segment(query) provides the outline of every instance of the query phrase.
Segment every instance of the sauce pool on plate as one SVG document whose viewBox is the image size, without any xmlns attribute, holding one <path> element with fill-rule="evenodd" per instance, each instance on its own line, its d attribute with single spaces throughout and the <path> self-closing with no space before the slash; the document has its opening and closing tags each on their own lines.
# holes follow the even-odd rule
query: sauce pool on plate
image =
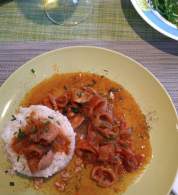
<svg viewBox="0 0 178 195">
<path fill-rule="evenodd" d="M 103 76 L 89 73 L 67 73 L 65 74 L 55 74 L 50 78 L 43 81 L 34 87 L 25 97 L 22 101 L 21 105 L 26 107 L 32 105 L 42 104 L 60 112 L 67 116 L 77 134 L 76 139 L 76 145 L 75 154 L 72 160 L 69 164 L 66 169 L 47 180 L 42 185 L 41 190 L 49 194 L 75 194 L 73 195 L 91 194 L 95 195 L 104 194 L 111 195 L 123 193 L 127 188 L 144 169 L 151 159 L 151 148 L 149 134 L 149 129 L 144 115 L 135 101 L 131 94 L 120 85 Z"/>
</svg>

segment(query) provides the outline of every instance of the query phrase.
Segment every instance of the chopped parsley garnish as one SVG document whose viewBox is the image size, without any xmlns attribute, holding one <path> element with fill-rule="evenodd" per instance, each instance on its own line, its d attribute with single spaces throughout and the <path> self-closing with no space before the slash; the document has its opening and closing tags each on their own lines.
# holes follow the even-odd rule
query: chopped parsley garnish
<svg viewBox="0 0 178 195">
<path fill-rule="evenodd" d="M 138 136 L 142 139 L 144 139 L 144 136 L 141 134 Z"/>
<path fill-rule="evenodd" d="M 93 87 L 96 83 L 96 82 L 93 78 L 92 83 L 87 84 L 86 86 L 89 87 Z"/>
<path fill-rule="evenodd" d="M 44 149 L 43 145 L 39 144 L 37 145 L 39 149 Z"/>
<path fill-rule="evenodd" d="M 12 182 L 9 182 L 10 187 L 11 186 L 15 186 L 15 183 L 11 181 Z"/>
<path fill-rule="evenodd" d="M 24 133 L 20 127 L 18 133 L 17 138 L 20 139 L 24 139 L 26 136 L 25 131 Z"/>
<path fill-rule="evenodd" d="M 51 121 L 47 120 L 45 122 L 44 120 L 44 125 L 47 126 L 48 126 L 50 122 Z"/>
<path fill-rule="evenodd" d="M 96 84 L 96 80 L 93 79 L 92 82 L 94 84 Z"/>
<path fill-rule="evenodd" d="M 19 162 L 20 156 L 17 156 L 17 162 Z"/>
<path fill-rule="evenodd" d="M 110 88 L 109 90 L 109 94 L 111 92 L 115 93 L 119 92 L 120 89 L 116 88 Z"/>
<path fill-rule="evenodd" d="M 82 97 L 82 92 L 78 92 L 77 95 L 78 97 Z"/>
<path fill-rule="evenodd" d="M 57 121 L 55 122 L 59 125 L 61 125 L 59 121 Z"/>
<path fill-rule="evenodd" d="M 44 131 L 47 132 L 49 131 L 49 128 L 48 127 L 44 127 Z"/>
<path fill-rule="evenodd" d="M 67 86 L 66 88 L 65 84 L 63 88 L 66 90 L 67 90 Z"/>
<path fill-rule="evenodd" d="M 45 125 L 43 129 L 45 132 L 48 132 L 49 129 L 48 126 L 50 122 L 51 121 L 47 120 L 45 122 L 44 120 L 44 125 Z"/>
<path fill-rule="evenodd" d="M 121 146 L 125 148 L 128 148 L 128 144 L 127 143 L 123 143 Z"/>
<path fill-rule="evenodd" d="M 14 115 L 10 115 L 12 116 L 11 122 L 12 121 L 16 120 L 16 117 Z"/>
<path fill-rule="evenodd" d="M 111 135 L 108 137 L 106 138 L 111 141 L 111 140 L 115 140 L 116 139 L 116 135 Z"/>
<path fill-rule="evenodd" d="M 64 109 L 63 108 L 62 112 L 64 115 L 67 113 L 67 110 L 65 106 Z"/>
<path fill-rule="evenodd" d="M 31 130 L 32 133 L 35 133 L 37 130 L 38 129 L 34 126 L 32 126 L 30 130 Z"/>
<path fill-rule="evenodd" d="M 18 132 L 14 132 L 13 135 L 16 135 L 17 133 Z"/>
<path fill-rule="evenodd" d="M 73 107 L 71 108 L 73 113 L 78 113 L 79 111 L 79 109 L 77 107 Z"/>
<path fill-rule="evenodd" d="M 34 75 L 35 73 L 35 71 L 32 67 L 31 71 Z"/>
<path fill-rule="evenodd" d="M 103 79 L 104 77 L 104 75 L 101 75 L 100 78 Z"/>
<path fill-rule="evenodd" d="M 48 116 L 49 119 L 55 119 L 51 116 Z"/>
</svg>

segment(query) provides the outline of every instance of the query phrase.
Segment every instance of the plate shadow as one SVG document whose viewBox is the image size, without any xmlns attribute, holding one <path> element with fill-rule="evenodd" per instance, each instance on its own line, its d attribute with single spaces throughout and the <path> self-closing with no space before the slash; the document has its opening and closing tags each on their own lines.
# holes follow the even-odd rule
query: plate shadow
<svg viewBox="0 0 178 195">
<path fill-rule="evenodd" d="M 173 55 L 178 55 L 178 42 L 165 36 L 158 32 L 146 23 L 138 14 L 132 5 L 130 1 L 131 0 L 121 0 L 121 4 L 123 12 L 129 24 L 132 28 L 140 37 L 141 38 L 146 41 L 153 46 L 167 53 L 169 53 Z M 161 42 L 166 42 L 168 43 L 166 47 L 165 44 L 161 44 Z"/>
</svg>

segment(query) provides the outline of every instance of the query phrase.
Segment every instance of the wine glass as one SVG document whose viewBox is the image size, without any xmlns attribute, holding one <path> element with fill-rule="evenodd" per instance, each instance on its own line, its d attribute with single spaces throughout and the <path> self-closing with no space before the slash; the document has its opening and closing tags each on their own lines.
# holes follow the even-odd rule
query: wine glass
<svg viewBox="0 0 178 195">
<path fill-rule="evenodd" d="M 92 5 L 93 7 L 92 1 L 94 0 L 43 0 L 44 8 L 45 12 L 47 16 L 53 23 L 67 26 L 71 26 L 76 25 L 87 19 L 91 14 L 92 12 Z"/>
</svg>

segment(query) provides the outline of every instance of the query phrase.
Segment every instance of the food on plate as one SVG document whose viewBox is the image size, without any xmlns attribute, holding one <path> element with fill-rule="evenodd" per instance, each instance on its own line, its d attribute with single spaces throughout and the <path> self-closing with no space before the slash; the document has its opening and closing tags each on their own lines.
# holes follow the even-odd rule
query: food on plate
<svg viewBox="0 0 178 195">
<path fill-rule="evenodd" d="M 14 169 L 23 174 L 35 177 L 34 183 L 36 190 L 47 186 L 50 190 L 49 194 L 57 194 L 59 193 L 81 195 L 98 194 L 117 194 L 123 192 L 134 181 L 135 177 L 141 173 L 149 162 L 151 158 L 151 148 L 149 134 L 149 129 L 144 115 L 130 93 L 119 84 L 112 81 L 102 75 L 98 75 L 90 73 L 82 73 L 77 73 L 55 74 L 50 78 L 43 81 L 29 91 L 21 103 L 21 107 L 19 113 L 15 115 L 3 133 L 3 138 L 6 144 L 6 150 L 13 164 Z M 26 139 L 30 144 L 25 147 L 20 147 Z M 55 158 L 59 153 L 59 160 L 53 164 Z M 48 177 L 54 175 L 47 180 L 42 180 L 42 177 Z M 22 166 L 22 159 L 25 164 L 25 170 Z M 38 143 L 40 147 L 35 147 Z M 11 157 L 15 154 L 15 158 Z M 12 134 L 16 132 L 16 135 Z"/>
<path fill-rule="evenodd" d="M 173 23 L 177 26 L 178 26 L 178 1 L 176 0 L 168 0 L 170 1 L 164 0 L 151 0 L 151 2 L 153 5 L 154 9 L 158 11 L 161 15 L 169 21 Z"/>
<path fill-rule="evenodd" d="M 2 137 L 5 143 L 5 149 L 12 164 L 14 170 L 24 175 L 35 177 L 48 177 L 61 170 L 68 164 L 72 157 L 74 152 L 75 146 L 75 134 L 67 118 L 60 113 L 53 110 L 47 107 L 40 105 L 33 105 L 27 108 L 20 108 L 19 112 L 13 117 L 4 130 Z"/>
<path fill-rule="evenodd" d="M 120 175 L 120 171 L 123 170 L 127 172 L 132 172 L 138 169 L 142 162 L 142 154 L 137 154 L 133 149 L 133 142 L 131 137 L 132 133 L 132 129 L 128 126 L 124 117 L 123 113 L 120 113 L 118 117 L 114 114 L 113 103 L 114 100 L 107 98 L 114 98 L 114 89 L 111 89 L 108 97 L 104 97 L 91 87 L 85 86 L 79 88 L 73 88 L 70 90 L 66 90 L 62 95 L 56 96 L 49 93 L 48 96 L 43 99 L 41 103 L 55 110 L 58 110 L 62 113 L 66 115 L 77 134 L 77 141 L 75 153 L 79 157 L 83 160 L 85 164 L 92 164 L 93 166 L 91 173 L 91 177 L 99 186 L 104 187 L 108 187 L 112 185 L 117 181 Z M 78 129 L 82 126 L 81 132 L 80 129 Z"/>
</svg>

